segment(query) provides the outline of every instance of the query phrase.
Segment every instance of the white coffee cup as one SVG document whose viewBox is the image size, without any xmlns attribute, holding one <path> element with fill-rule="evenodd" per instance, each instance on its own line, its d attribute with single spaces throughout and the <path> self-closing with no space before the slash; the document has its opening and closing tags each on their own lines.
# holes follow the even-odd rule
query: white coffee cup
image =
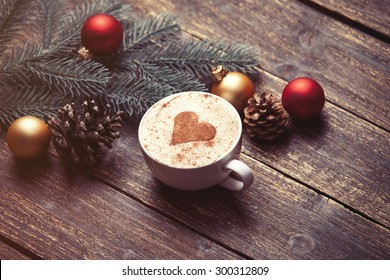
<svg viewBox="0 0 390 280">
<path fill-rule="evenodd" d="M 176 189 L 191 191 L 206 189 L 218 185 L 228 189 L 237 191 L 247 188 L 253 183 L 254 177 L 250 168 L 244 163 L 238 159 L 241 151 L 242 129 L 241 119 L 235 108 L 226 100 L 213 94 L 202 92 L 191 91 L 171 95 L 162 99 L 149 108 L 140 122 L 138 133 L 139 140 L 146 163 L 156 178 L 165 184 Z"/>
</svg>

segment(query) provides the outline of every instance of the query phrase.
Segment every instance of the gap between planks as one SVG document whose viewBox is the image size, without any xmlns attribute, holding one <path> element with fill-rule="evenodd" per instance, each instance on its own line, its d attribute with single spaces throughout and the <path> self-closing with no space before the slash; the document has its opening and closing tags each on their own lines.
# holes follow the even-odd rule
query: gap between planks
<svg viewBox="0 0 390 280">
<path fill-rule="evenodd" d="M 373 218 L 353 207 L 345 203 L 331 195 L 324 192 L 287 173 L 273 166 L 251 156 L 250 153 L 245 152 L 244 147 L 241 154 L 259 163 L 264 166 L 268 167 L 273 170 L 281 174 L 285 177 L 303 186 L 328 199 L 354 213 L 361 217 L 386 229 L 390 231 L 390 228 L 379 221 Z M 116 186 L 103 178 L 98 176 L 93 173 L 88 172 L 92 177 L 117 191 L 126 196 L 160 214 L 184 226 L 202 236 L 232 252 L 246 259 L 250 259 L 252 258 L 216 240 L 211 237 L 206 235 L 181 221 L 173 216 L 166 213 L 150 204 L 135 196 Z M 327 101 L 336 107 L 348 112 L 355 116 L 355 114 L 350 112 L 339 106 L 331 102 Z M 267 71 L 260 69 L 260 70 L 265 72 L 276 77 L 281 80 L 285 81 L 285 80 Z M 48 152 L 53 156 L 59 158 L 57 154 L 53 150 Z M 369 122 L 367 122 L 376 127 L 378 126 Z"/>
<path fill-rule="evenodd" d="M 0 234 L 0 260 L 25 260 L 23 259 L 29 260 L 27 259 L 36 260 L 43 260 L 40 257 L 28 250 L 16 243 L 12 241 Z"/>
<path fill-rule="evenodd" d="M 137 197 L 131 194 L 98 176 L 94 175 L 93 173 L 89 173 L 92 177 L 111 188 L 125 196 L 133 200 L 165 217 L 177 223 L 199 235 L 205 238 L 227 250 L 231 251 L 231 252 L 240 256 L 248 260 L 254 260 L 251 257 L 223 243 L 222 243 L 215 239 L 201 232 L 180 220 L 169 214 L 157 208 Z"/>
<path fill-rule="evenodd" d="M 299 2 L 325 15 L 345 24 L 351 27 L 369 35 L 385 43 L 390 43 L 390 37 L 380 31 L 374 29 L 362 23 L 356 21 L 347 16 L 335 11 L 331 10 L 326 7 L 316 3 L 310 0 L 296 0 Z"/>
<path fill-rule="evenodd" d="M 107 180 L 102 176 L 97 175 L 92 172 L 88 172 L 88 174 L 98 181 L 102 183 L 112 189 L 142 205 L 153 211 L 154 211 L 172 221 L 179 224 L 184 227 L 205 238 L 227 250 L 245 259 L 251 260 L 253 258 L 244 253 L 237 250 L 198 230 L 190 225 L 170 214 L 158 208 L 136 196 L 119 187 Z M 351 212 L 359 216 L 364 219 L 388 230 L 390 230 L 390 227 L 388 227 L 382 223 L 372 218 L 351 206 L 318 189 L 315 188 L 297 178 L 294 177 L 278 169 L 277 168 L 251 156 L 250 154 L 245 152 L 244 147 L 242 153 L 241 151 L 241 155 L 251 160 L 256 162 L 265 167 L 267 167 L 279 173 L 283 176 L 309 189 L 319 195 L 345 208 Z M 48 153 L 55 158 L 59 158 L 53 149 L 48 152 Z M 132 125 L 131 128 L 135 128 Z"/>
<path fill-rule="evenodd" d="M 367 215 L 355 208 L 336 198 L 335 197 L 324 192 L 287 173 L 273 166 L 251 156 L 250 157 L 250 153 L 245 153 L 245 150 L 242 154 L 263 165 L 272 169 L 281 174 L 285 177 L 290 179 L 309 189 L 322 196 L 333 201 L 334 202 L 365 219 L 382 227 L 389 230 L 390 228 L 379 221 Z M 240 252 L 236 251 L 228 246 L 220 243 L 216 240 L 211 237 L 207 236 L 181 221 L 172 216 L 145 202 L 141 199 L 137 197 L 130 194 L 100 177 L 92 173 L 88 173 L 92 176 L 99 181 L 130 198 L 174 221 L 179 223 L 197 233 L 223 247 L 239 255 L 244 258 L 250 259 L 250 257 Z M 372 123 L 358 116 L 354 113 L 347 110 L 339 105 L 333 103 L 328 100 L 326 101 L 338 108 L 349 113 L 358 118 L 374 126 L 374 127 L 378 127 L 378 125 Z M 277 78 L 282 81 L 286 81 L 286 80 L 268 71 L 258 67 L 258 70 L 266 73 Z M 53 156 L 58 158 L 57 154 L 53 151 L 49 151 Z M 187 31 L 184 31 L 190 35 L 199 38 L 195 35 L 194 35 Z M 387 131 L 380 127 L 379 128 L 385 131 Z"/>
<path fill-rule="evenodd" d="M 253 260 L 253 258 L 205 234 L 197 230 L 184 222 L 145 202 L 141 199 L 123 190 L 106 180 L 96 175 L 92 172 L 87 171 L 86 174 L 90 176 L 99 182 L 105 185 L 109 188 L 123 196 L 132 200 L 136 203 L 138 203 L 145 207 L 182 226 L 194 233 L 225 249 L 238 256 L 248 260 Z M 37 255 L 31 251 L 0 234 L 0 241 L 7 245 L 21 254 L 33 260 L 43 260 L 43 258 Z M 61 161 L 56 153 L 51 146 L 48 151 L 48 155 L 52 157 Z"/>
<path fill-rule="evenodd" d="M 297 183 L 304 186 L 318 194 L 325 197 L 330 200 L 342 206 L 348 210 L 360 216 L 365 219 L 389 230 L 390 230 L 390 227 L 389 227 L 369 216 L 343 202 L 332 196 L 320 190 L 315 188 L 308 184 L 276 168 L 271 165 L 257 159 L 250 155 L 251 154 L 244 151 L 243 150 L 241 154 L 264 165 L 288 178 Z"/>
<path fill-rule="evenodd" d="M 370 120 L 364 117 L 349 109 L 344 107 L 337 103 L 331 100 L 329 100 L 325 95 L 325 101 L 329 103 L 342 110 L 349 113 L 358 118 L 390 134 L 390 130 L 385 128 L 385 127 Z M 259 71 L 264 72 L 277 78 L 286 82 L 290 81 L 273 72 L 269 70 L 259 67 L 255 67 L 256 71 L 261 72 Z M 205 39 L 200 36 L 195 34 L 188 30 L 182 29 L 182 32 L 198 40 L 203 40 Z M 256 85 L 257 89 L 259 85 Z"/>
</svg>

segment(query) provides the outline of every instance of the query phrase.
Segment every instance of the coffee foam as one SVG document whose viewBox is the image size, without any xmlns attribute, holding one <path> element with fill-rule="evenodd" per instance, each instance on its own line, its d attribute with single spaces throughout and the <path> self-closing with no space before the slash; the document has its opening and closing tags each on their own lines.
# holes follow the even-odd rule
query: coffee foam
<svg viewBox="0 0 390 280">
<path fill-rule="evenodd" d="M 224 100 L 212 94 L 201 94 L 194 92 L 190 92 L 182 94 L 173 95 L 162 100 L 153 105 L 145 115 L 142 121 L 139 133 L 140 142 L 145 151 L 154 159 L 166 165 L 181 168 L 190 168 L 208 165 L 216 161 L 230 151 L 236 143 L 240 135 L 240 119 L 234 108 Z M 198 140 L 190 137 L 185 137 L 186 141 L 175 142 L 173 138 L 176 117 L 186 115 L 192 118 L 189 113 L 196 115 L 198 119 L 196 121 L 201 124 L 208 124 L 215 128 L 215 135 L 209 140 Z"/>
</svg>

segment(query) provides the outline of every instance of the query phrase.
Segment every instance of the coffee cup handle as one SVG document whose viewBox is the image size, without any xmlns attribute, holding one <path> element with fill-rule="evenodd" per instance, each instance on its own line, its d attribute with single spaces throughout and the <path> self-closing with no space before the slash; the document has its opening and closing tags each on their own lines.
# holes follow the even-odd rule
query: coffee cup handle
<svg viewBox="0 0 390 280">
<path fill-rule="evenodd" d="M 254 179 L 253 173 L 252 172 L 250 168 L 244 163 L 238 160 L 234 159 L 231 160 L 224 165 L 225 169 L 230 170 L 236 174 L 240 177 L 240 180 L 238 180 L 229 175 L 225 180 L 218 184 L 221 186 L 230 190 L 237 191 L 239 191 L 247 188 L 253 183 Z"/>
</svg>

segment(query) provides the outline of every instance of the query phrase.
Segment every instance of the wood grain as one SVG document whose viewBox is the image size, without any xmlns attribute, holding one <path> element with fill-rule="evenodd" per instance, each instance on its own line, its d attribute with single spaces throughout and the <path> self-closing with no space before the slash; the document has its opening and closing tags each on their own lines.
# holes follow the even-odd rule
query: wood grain
<svg viewBox="0 0 390 280">
<path fill-rule="evenodd" d="M 343 259 L 390 258 L 390 249 L 389 245 L 390 231 L 359 216 L 324 196 L 315 192 L 251 158 L 243 155 L 243 160 L 255 171 L 255 184 L 248 190 L 242 193 L 235 193 L 217 188 L 197 193 L 188 193 L 173 190 L 164 186 L 156 180 L 145 166 L 136 137 L 136 129 L 131 127 L 123 131 L 123 135 L 113 152 L 106 156 L 100 167 L 93 172 L 100 180 L 111 183 L 150 206 L 181 222 L 223 244 L 255 259 Z"/>
<path fill-rule="evenodd" d="M 1 241 L 0 242 L 0 260 L 26 260 L 30 259 L 29 257 L 18 251 L 13 248 L 7 244 Z"/>
<path fill-rule="evenodd" d="M 389 186 L 388 182 L 389 148 L 389 133 L 375 127 L 361 120 L 354 115 L 363 106 L 371 107 L 370 112 L 364 113 L 365 116 L 372 115 L 371 121 L 377 124 L 390 121 L 390 100 L 387 95 L 389 82 L 388 68 L 389 48 L 385 44 L 332 19 L 313 11 L 304 5 L 293 1 L 259 1 L 255 2 L 249 1 L 225 3 L 201 1 L 180 1 L 176 4 L 163 0 L 159 9 L 177 12 L 186 30 L 191 33 L 203 38 L 225 37 L 234 40 L 244 40 L 258 46 L 262 52 L 261 65 L 263 69 L 261 89 L 273 90 L 279 97 L 286 82 L 272 77 L 271 73 L 284 79 L 296 76 L 303 70 L 313 69 L 324 86 L 327 98 L 332 102 L 327 102 L 322 119 L 310 128 L 293 127 L 285 139 L 276 145 L 247 144 L 247 150 L 250 155 L 315 188 L 368 215 L 389 226 Z M 140 8 L 142 13 L 158 13 L 157 5 L 145 0 Z M 299 59 L 303 62 L 293 67 L 286 64 L 282 67 L 278 66 L 284 58 L 285 63 Z M 353 93 L 346 89 L 347 85 L 357 89 Z M 336 67 L 327 70 L 323 67 Z M 343 106 L 346 110 L 342 110 L 338 106 Z M 305 41 L 295 42 L 303 38 Z M 337 106 L 332 106 L 333 101 Z"/>
<path fill-rule="evenodd" d="M 379 31 L 389 37 L 390 37 L 390 2 L 385 0 L 379 1 L 355 0 L 311 0 L 311 1 L 321 6 L 326 8 L 331 11 L 338 13 L 375 30 Z"/>
<path fill-rule="evenodd" d="M 390 228 L 390 190 L 389 177 L 390 155 L 390 138 L 388 133 L 327 102 L 323 112 L 321 118 L 308 125 L 290 122 L 289 130 L 277 141 L 270 142 L 246 141 L 244 150 L 247 154 L 300 181 L 352 207 Z M 276 95 L 280 97 L 277 93 L 281 92 L 286 83 L 266 72 L 262 72 L 262 89 L 275 91 Z"/>
<path fill-rule="evenodd" d="M 389 69 L 390 61 L 390 49 L 388 45 L 310 8 L 300 2 L 284 0 L 270 1 L 263 0 L 227 1 L 160 0 L 156 1 L 147 0 L 141 2 L 129 1 L 140 14 L 156 14 L 167 11 L 177 14 L 182 27 L 188 32 L 202 38 L 220 39 L 245 42 L 260 49 L 260 61 L 262 69 L 286 80 L 290 80 L 299 76 L 308 76 L 314 78 L 323 86 L 328 100 L 388 130 L 390 129 L 390 100 L 388 96 L 390 81 Z"/>
<path fill-rule="evenodd" d="M 46 259 L 237 259 L 244 258 L 267 259 L 390 259 L 390 210 L 389 203 L 390 129 L 389 70 L 390 49 L 387 44 L 310 8 L 298 1 L 276 0 L 215 1 L 163 0 L 138 2 L 130 0 L 131 4 L 140 15 L 155 14 L 165 11 L 175 12 L 186 32 L 200 38 L 217 38 L 247 42 L 261 50 L 261 82 L 259 89 L 272 90 L 279 96 L 287 80 L 300 76 L 310 76 L 318 80 L 324 87 L 328 101 L 321 118 L 308 125 L 293 123 L 282 138 L 271 143 L 251 141 L 245 134 L 242 160 L 252 168 L 256 178 L 253 186 L 245 192 L 233 193 L 216 187 L 205 191 L 187 193 L 168 188 L 154 178 L 144 163 L 137 138 L 137 126 L 129 123 L 122 131 L 122 136 L 98 167 L 88 173 L 71 174 L 66 172 L 57 158 L 51 154 L 39 161 L 30 163 L 15 160 L 4 143 L 4 134 L 0 134 L 0 257 L 22 259 L 27 258 L 21 251 Z M 347 1 L 341 1 L 338 7 L 345 16 L 352 18 Z M 378 4 L 370 3 L 372 8 L 361 22 L 367 25 Z M 329 0 L 313 0 L 330 8 L 337 2 Z M 372 28 L 381 23 L 372 19 Z M 14 247 L 1 242 L 8 239 Z M 381 27 L 389 26 L 387 18 Z M 365 4 L 358 0 L 352 2 Z"/>
<path fill-rule="evenodd" d="M 146 207 L 123 194 L 89 177 L 75 174 L 71 176 L 66 174 L 58 160 L 49 156 L 45 159 L 38 162 L 29 163 L 23 162 L 16 162 L 1 139 L 0 144 L 1 165 L 0 172 L 1 181 L 0 204 L 0 234 L 40 257 L 46 259 L 206 259 L 239 259 L 240 257 L 177 223 Z"/>
</svg>

